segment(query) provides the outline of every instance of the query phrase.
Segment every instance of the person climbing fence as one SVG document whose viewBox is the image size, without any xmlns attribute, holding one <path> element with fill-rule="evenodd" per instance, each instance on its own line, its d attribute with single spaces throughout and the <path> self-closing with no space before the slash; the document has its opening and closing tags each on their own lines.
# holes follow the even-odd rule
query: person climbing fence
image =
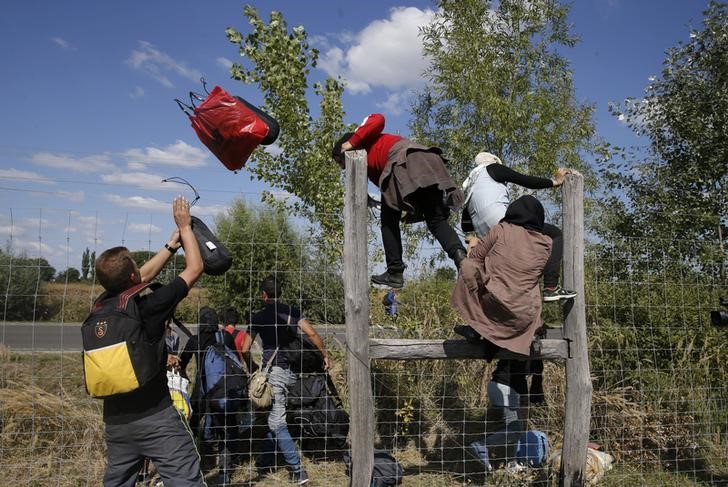
<svg viewBox="0 0 728 487">
<path fill-rule="evenodd" d="M 462 223 L 463 230 L 467 232 L 474 231 L 478 238 L 484 237 L 490 229 L 499 223 L 505 215 L 511 197 L 506 183 L 513 183 L 529 189 L 542 189 L 562 186 L 566 175 L 572 170 L 559 167 L 553 179 L 524 175 L 504 165 L 498 157 L 488 152 L 480 152 L 474 159 L 475 167 L 469 174 L 463 184 L 465 195 L 465 204 Z M 561 230 L 553 224 L 543 223 L 542 232 L 550 237 L 553 243 L 551 253 L 544 270 L 544 301 L 554 301 L 575 297 L 575 292 L 562 288 L 559 284 L 560 269 L 563 255 L 563 239 Z"/>
<path fill-rule="evenodd" d="M 381 207 L 381 232 L 387 268 L 384 273 L 371 276 L 372 283 L 400 289 L 404 284 L 403 273 L 406 267 L 402 258 L 402 246 L 400 222 L 404 211 L 408 223 L 425 221 L 428 229 L 458 268 L 467 254 L 457 234 L 448 222 L 451 210 L 457 210 L 462 205 L 464 198 L 462 190 L 454 184 L 446 167 L 447 160 L 439 148 L 423 146 L 401 136 L 383 132 L 385 120 L 383 115 L 375 113 L 368 116 L 354 133 L 346 133 L 333 145 L 332 156 L 342 169 L 344 168 L 344 152 L 363 148 L 367 153 L 367 171 L 369 179 L 380 189 L 382 202 Z"/>
</svg>

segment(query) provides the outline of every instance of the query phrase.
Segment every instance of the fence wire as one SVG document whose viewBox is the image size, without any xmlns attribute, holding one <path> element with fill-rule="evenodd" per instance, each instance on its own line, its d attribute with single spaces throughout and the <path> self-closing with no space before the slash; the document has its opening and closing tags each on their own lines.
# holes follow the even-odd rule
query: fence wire
<svg viewBox="0 0 728 487">
<path fill-rule="evenodd" d="M 590 440 L 614 459 L 600 485 L 726 485 L 728 479 L 728 352 L 726 330 L 710 325 L 709 312 L 717 310 L 719 297 L 728 295 L 725 277 L 725 259 L 718 242 L 662 241 L 641 239 L 593 240 L 586 252 L 586 296 L 590 362 L 594 388 Z M 6 485 L 100 485 L 105 467 L 102 404 L 84 392 L 79 325 L 102 290 L 93 278 L 92 266 L 82 265 L 83 251 L 97 255 L 110 246 L 125 245 L 142 262 L 162 247 L 173 227 L 168 216 L 141 212 L 120 217 L 99 210 L 91 215 L 60 209 L 7 209 L 2 218 L 8 243 L 0 255 L 0 337 L 0 464 Z M 196 334 L 201 309 L 207 305 L 220 312 L 230 305 L 240 313 L 239 330 L 247 330 L 251 314 L 261 309 L 259 283 L 271 273 L 285 282 L 283 300 L 301 310 L 324 340 L 332 361 L 329 374 L 342 402 L 339 408 L 334 393 L 321 394 L 321 374 L 306 378 L 316 394 L 291 386 L 289 427 L 314 485 L 346 484 L 346 430 L 334 412 L 348 410 L 341 256 L 323 247 L 323 236 L 295 219 L 282 217 L 258 205 L 242 202 L 217 221 L 216 233 L 234 255 L 233 267 L 222 277 L 205 276 L 177 308 L 177 316 Z M 549 461 L 540 468 L 530 468 L 497 456 L 490 472 L 470 454 L 469 445 L 500 429 L 502 420 L 489 405 L 487 387 L 496 364 L 480 360 L 374 361 L 371 367 L 375 400 L 376 448 L 390 451 L 405 469 L 404 485 L 536 485 L 553 481 Z M 448 303 L 457 271 L 437 247 L 425 241 L 410 249 L 405 287 L 396 293 L 396 313 L 385 302 L 389 289 L 370 289 L 370 337 L 454 339 L 453 326 L 462 322 Z M 283 458 L 276 458 L 273 471 L 262 476 L 255 464 L 268 430 L 267 413 L 252 410 L 243 400 L 232 413 L 207 415 L 208 428 L 198 428 L 197 442 L 209 480 L 219 473 L 221 453 L 230 452 L 232 481 L 266 486 L 289 481 Z M 527 428 L 547 434 L 551 456 L 561 447 L 564 421 L 564 369 L 562 364 L 546 363 L 543 375 L 544 402 L 520 408 Z M 382 272 L 378 232 L 372 226 L 370 234 L 370 271 Z M 549 327 L 560 328 L 563 320 L 559 305 L 544 304 L 544 318 Z M 167 283 L 185 266 L 181 256 L 174 257 L 158 279 Z M 187 368 L 190 394 L 195 387 L 197 363 L 193 359 Z M 151 466 L 139 480 L 150 486 L 158 480 Z M 189 339 L 177 329 L 181 353 Z M 261 352 L 258 342 L 253 346 L 253 358 L 260 364 Z M 211 227 L 214 218 L 202 217 Z"/>
</svg>

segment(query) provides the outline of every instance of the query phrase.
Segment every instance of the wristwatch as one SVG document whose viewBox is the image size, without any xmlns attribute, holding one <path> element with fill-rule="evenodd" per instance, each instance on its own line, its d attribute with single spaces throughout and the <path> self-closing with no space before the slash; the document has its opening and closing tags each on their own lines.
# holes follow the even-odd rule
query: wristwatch
<svg viewBox="0 0 728 487">
<path fill-rule="evenodd" d="M 171 254 L 176 254 L 176 253 L 179 249 L 179 247 L 175 248 L 171 247 L 168 243 L 165 243 L 164 246 Z"/>
</svg>

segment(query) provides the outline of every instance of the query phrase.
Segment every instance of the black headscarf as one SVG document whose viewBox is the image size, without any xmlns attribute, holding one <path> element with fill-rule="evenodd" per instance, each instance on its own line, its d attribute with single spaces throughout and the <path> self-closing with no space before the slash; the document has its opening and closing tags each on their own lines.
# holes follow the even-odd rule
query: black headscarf
<svg viewBox="0 0 728 487">
<path fill-rule="evenodd" d="M 508 207 L 505 215 L 501 222 L 505 222 L 521 226 L 527 229 L 542 232 L 544 223 L 544 209 L 541 203 L 534 197 L 530 195 L 525 195 L 512 202 Z"/>
<path fill-rule="evenodd" d="M 206 306 L 201 308 L 199 312 L 198 346 L 199 351 L 203 351 L 215 343 L 215 335 L 218 330 L 218 317 L 216 312 L 211 308 Z"/>
</svg>

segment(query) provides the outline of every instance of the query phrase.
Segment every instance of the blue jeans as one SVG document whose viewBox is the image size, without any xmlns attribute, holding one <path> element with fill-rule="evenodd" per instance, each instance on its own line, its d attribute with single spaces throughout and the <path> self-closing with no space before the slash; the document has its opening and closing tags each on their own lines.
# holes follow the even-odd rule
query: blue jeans
<svg viewBox="0 0 728 487">
<path fill-rule="evenodd" d="M 256 463 L 257 467 L 270 467 L 275 465 L 276 448 L 281 452 L 287 465 L 292 468 L 300 468 L 301 462 L 297 448 L 288 430 L 286 419 L 286 407 L 288 387 L 296 381 L 296 376 L 289 370 L 276 366 L 272 366 L 267 377 L 273 391 L 273 401 L 268 417 L 268 424 L 269 430 L 264 441 L 261 455 Z"/>
<path fill-rule="evenodd" d="M 506 462 L 515 459 L 516 450 L 518 441 L 525 429 L 524 421 L 518 418 L 518 413 L 520 406 L 520 395 L 513 388 L 490 380 L 487 389 L 490 408 L 498 412 L 502 421 L 501 428 L 497 431 L 486 436 L 485 441 L 488 451 L 493 452 L 495 457 Z"/>
</svg>

